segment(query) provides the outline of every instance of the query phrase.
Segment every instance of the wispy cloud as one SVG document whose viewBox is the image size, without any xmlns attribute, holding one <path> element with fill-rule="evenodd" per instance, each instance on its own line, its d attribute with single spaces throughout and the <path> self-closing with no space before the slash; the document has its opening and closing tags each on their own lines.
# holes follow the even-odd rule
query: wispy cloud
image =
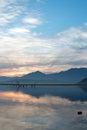
<svg viewBox="0 0 87 130">
<path fill-rule="evenodd" d="M 36 25 L 38 25 L 42 24 L 42 21 L 37 18 L 31 17 L 26 16 L 28 17 L 24 18 L 23 22 L 26 23 Z"/>
<path fill-rule="evenodd" d="M 51 37 L 47 38 L 43 36 L 43 32 L 44 34 L 45 32 L 38 31 L 40 26 L 44 26 L 44 22 L 42 16 L 39 16 L 41 15 L 37 13 L 37 15 L 28 9 L 27 11 L 23 4 L 23 3 L 11 0 L 7 1 L 0 1 L 1 2 L 0 9 L 1 10 L 0 17 L 0 27 L 1 25 L 0 32 L 0 64 L 1 62 L 0 69 L 1 75 L 9 72 L 9 76 L 13 71 L 13 75 L 19 74 L 28 73 L 28 72 L 38 70 L 46 72 L 54 72 L 70 68 L 71 67 L 77 67 L 82 66 L 87 67 L 86 63 L 87 57 L 86 58 L 87 52 L 87 28 L 86 24 L 83 25 L 79 27 L 71 27 L 66 30 L 57 33 L 55 37 Z M 26 0 L 24 4 L 30 4 L 28 3 L 31 2 Z"/>
<path fill-rule="evenodd" d="M 25 27 L 19 27 L 21 28 L 17 27 L 15 28 L 13 28 L 9 29 L 9 33 L 13 34 L 17 34 L 15 35 L 20 34 L 25 34 L 29 32 L 29 31 L 30 30 Z"/>
<path fill-rule="evenodd" d="M 4 60 L 3 63 L 5 65 L 1 65 L 1 69 L 6 69 L 14 71 L 15 69 L 21 70 L 18 72 L 23 71 L 20 73 L 23 73 L 29 71 L 33 71 L 39 69 L 37 70 L 48 72 L 53 71 L 53 72 L 65 69 L 67 69 L 74 66 L 74 67 L 78 67 L 82 66 L 86 67 L 86 63 L 87 57 L 86 58 L 87 52 L 87 48 L 86 41 L 87 39 L 85 35 L 83 34 L 86 34 L 86 30 L 85 32 L 84 29 L 76 28 L 70 28 L 70 29 L 63 32 L 58 33 L 56 38 L 52 38 L 47 39 L 45 38 L 41 38 L 37 36 L 35 38 L 31 32 L 31 30 L 29 33 L 27 28 L 22 27 L 20 28 L 12 28 L 9 30 L 8 31 L 8 36 L 3 36 L 3 38 L 1 38 L 1 43 L 3 43 L 4 44 L 0 45 L 1 50 L 0 53 L 1 56 L 5 57 L 5 55 L 10 58 Z M 14 36 L 9 36 L 12 34 L 14 34 Z M 9 62 L 9 66 L 8 64 Z"/>
<path fill-rule="evenodd" d="M 15 19 L 20 13 L 22 9 L 21 6 L 17 5 L 18 4 L 13 4 L 13 1 L 12 0 L 9 0 L 1 2 L 0 11 L 0 26 L 3 26 L 9 23 L 11 23 L 11 21 Z"/>
</svg>

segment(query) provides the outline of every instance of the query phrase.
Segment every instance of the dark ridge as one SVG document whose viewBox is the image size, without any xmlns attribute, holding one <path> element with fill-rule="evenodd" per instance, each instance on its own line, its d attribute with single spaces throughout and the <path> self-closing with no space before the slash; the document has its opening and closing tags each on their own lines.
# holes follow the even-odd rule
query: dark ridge
<svg viewBox="0 0 87 130">
<path fill-rule="evenodd" d="M 82 84 L 87 84 L 87 78 L 84 79 L 78 83 Z"/>
</svg>

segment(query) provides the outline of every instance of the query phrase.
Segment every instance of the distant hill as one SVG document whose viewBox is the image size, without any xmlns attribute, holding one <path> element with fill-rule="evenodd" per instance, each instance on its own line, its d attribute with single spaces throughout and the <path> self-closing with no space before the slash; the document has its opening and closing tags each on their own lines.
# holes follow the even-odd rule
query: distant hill
<svg viewBox="0 0 87 130">
<path fill-rule="evenodd" d="M 46 77 L 46 74 L 43 73 L 39 71 L 35 71 L 37 72 L 34 72 L 27 74 L 23 76 L 22 77 L 22 78 L 35 79 L 42 79 Z"/>
<path fill-rule="evenodd" d="M 12 79 L 10 77 L 2 76 L 0 76 L 0 81 L 6 81 Z"/>
<path fill-rule="evenodd" d="M 52 78 L 57 79 L 61 82 L 66 83 L 76 83 L 87 77 L 87 68 L 73 68 L 66 71 L 63 71 L 58 73 L 50 74 L 49 76 Z"/>
<path fill-rule="evenodd" d="M 82 84 L 87 84 L 87 78 L 84 79 L 78 83 Z"/>
<path fill-rule="evenodd" d="M 28 74 L 21 77 L 23 79 L 31 79 L 35 81 L 36 80 L 38 80 L 38 82 L 45 82 L 60 83 L 76 83 L 87 77 L 87 68 L 74 68 L 70 69 L 66 71 L 62 71 L 58 73 L 45 74 L 39 71 L 38 71 L 31 73 Z"/>
<path fill-rule="evenodd" d="M 87 92 L 87 78 L 85 78 L 79 82 L 80 87 L 83 91 Z"/>
<path fill-rule="evenodd" d="M 66 71 L 62 71 L 57 73 L 46 74 L 39 71 L 34 72 L 24 75 L 23 76 L 19 78 L 20 77 L 12 77 L 14 78 L 6 77 L 0 77 L 0 82 L 3 81 L 16 82 L 18 81 L 24 83 L 77 83 L 81 81 L 87 77 L 87 68 L 72 68 Z"/>
</svg>

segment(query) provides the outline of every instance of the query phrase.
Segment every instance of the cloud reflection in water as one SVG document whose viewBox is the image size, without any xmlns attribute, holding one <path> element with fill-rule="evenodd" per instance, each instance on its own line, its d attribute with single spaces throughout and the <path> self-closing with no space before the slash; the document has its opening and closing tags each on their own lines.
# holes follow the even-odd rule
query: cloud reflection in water
<svg viewBox="0 0 87 130">
<path fill-rule="evenodd" d="M 63 130 L 70 130 L 68 129 L 75 130 L 82 130 L 82 129 L 86 130 L 87 128 L 86 124 L 87 122 L 87 102 L 83 102 L 83 103 L 79 101 L 76 102 L 68 100 L 63 98 L 52 96 L 46 96 L 48 95 L 38 98 L 37 98 L 33 96 L 21 93 L 22 92 L 16 93 L 18 92 L 0 92 L 0 129 L 3 130 L 16 130 L 14 129 L 21 130 L 58 130 L 56 129 Z M 83 115 L 79 116 L 77 115 L 77 111 L 78 111 L 81 110 L 83 111 Z"/>
</svg>

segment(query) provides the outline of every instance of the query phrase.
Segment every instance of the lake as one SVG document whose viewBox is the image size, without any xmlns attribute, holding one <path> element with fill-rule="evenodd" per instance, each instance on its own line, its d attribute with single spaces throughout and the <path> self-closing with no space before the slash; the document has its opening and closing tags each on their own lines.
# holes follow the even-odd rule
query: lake
<svg viewBox="0 0 87 130">
<path fill-rule="evenodd" d="M 17 89 L 17 87 L 13 86 L 0 86 L 0 130 L 87 130 L 87 88 L 84 86 L 38 86 L 34 88 L 28 87 Z M 82 111 L 83 113 L 82 115 L 78 115 L 77 113 L 78 111 Z"/>
</svg>

